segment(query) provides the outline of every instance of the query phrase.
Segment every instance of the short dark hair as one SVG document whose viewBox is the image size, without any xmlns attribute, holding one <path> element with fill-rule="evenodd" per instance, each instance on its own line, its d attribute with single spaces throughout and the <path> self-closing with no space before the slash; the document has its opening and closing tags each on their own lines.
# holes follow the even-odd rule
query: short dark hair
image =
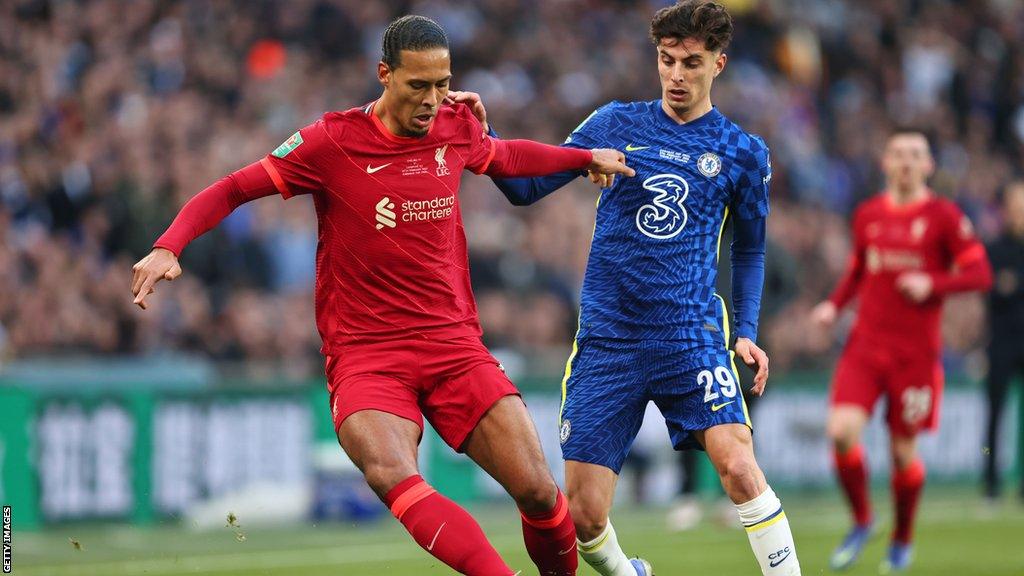
<svg viewBox="0 0 1024 576">
<path fill-rule="evenodd" d="M 886 142 L 890 141 L 895 138 L 901 136 L 921 136 L 925 141 L 929 152 L 933 154 L 933 136 L 930 130 L 920 126 L 909 124 L 903 124 L 893 127 L 886 138 Z"/>
<path fill-rule="evenodd" d="M 416 51 L 437 48 L 448 48 L 448 39 L 443 29 L 434 21 L 426 17 L 415 15 L 407 15 L 399 18 L 390 23 L 383 34 L 382 51 L 382 61 L 390 68 L 394 69 L 399 67 L 401 63 L 400 53 L 403 49 Z"/>
<path fill-rule="evenodd" d="M 655 15 L 651 23 L 650 36 L 655 44 L 660 44 L 662 39 L 673 38 L 681 41 L 690 38 L 703 42 L 709 51 L 715 52 L 724 50 L 730 43 L 733 32 L 733 21 L 725 7 L 715 2 L 700 0 L 682 0 L 674 5 L 660 9 Z"/>
</svg>

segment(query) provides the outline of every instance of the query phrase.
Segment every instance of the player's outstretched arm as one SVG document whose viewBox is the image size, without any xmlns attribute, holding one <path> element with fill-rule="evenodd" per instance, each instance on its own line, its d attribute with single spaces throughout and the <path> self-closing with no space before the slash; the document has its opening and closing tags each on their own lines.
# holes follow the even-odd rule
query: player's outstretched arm
<svg viewBox="0 0 1024 576">
<path fill-rule="evenodd" d="M 144 309 L 148 308 L 144 299 L 155 291 L 155 285 L 162 280 L 172 281 L 182 273 L 177 257 L 187 244 L 215 226 L 241 204 L 254 199 L 274 194 L 278 191 L 265 168 L 258 163 L 254 163 L 222 179 L 200 192 L 185 204 L 165 233 L 155 242 L 152 252 L 133 266 L 132 292 L 135 304 Z"/>
<path fill-rule="evenodd" d="M 580 170 L 571 170 L 546 175 L 527 178 L 501 178 L 492 176 L 492 180 L 511 204 L 518 206 L 531 205 L 567 184 L 584 173 Z M 446 100 L 450 103 L 459 103 L 467 105 L 492 139 L 499 139 L 498 135 L 488 123 L 486 109 L 479 94 L 466 91 L 450 91 Z M 591 173 L 591 179 L 596 182 L 600 180 L 609 183 L 613 177 Z M 563 147 L 579 148 L 564 144 Z"/>
<path fill-rule="evenodd" d="M 525 206 L 533 204 L 561 188 L 582 174 L 582 170 L 572 170 L 528 178 L 501 178 L 492 176 L 491 179 L 512 205 L 519 206 Z M 498 138 L 497 134 L 493 130 L 488 134 L 493 138 Z"/>
<path fill-rule="evenodd" d="M 630 176 L 635 175 L 635 171 L 625 164 L 625 156 L 621 151 L 610 149 L 598 149 L 586 150 L 554 146 L 528 140 L 492 140 L 494 151 L 493 159 L 483 172 L 490 176 L 505 177 L 530 177 L 575 170 L 585 170 L 600 174 Z"/>
</svg>

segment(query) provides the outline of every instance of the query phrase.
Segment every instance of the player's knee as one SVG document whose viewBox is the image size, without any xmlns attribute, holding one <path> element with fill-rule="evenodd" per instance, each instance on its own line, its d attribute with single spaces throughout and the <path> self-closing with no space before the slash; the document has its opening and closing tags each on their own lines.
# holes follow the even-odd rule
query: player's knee
<svg viewBox="0 0 1024 576">
<path fill-rule="evenodd" d="M 753 459 L 744 455 L 726 458 L 720 465 L 719 470 L 723 484 L 727 488 L 732 498 L 744 501 L 752 500 L 759 495 L 759 468 Z"/>
<path fill-rule="evenodd" d="M 917 457 L 916 446 L 911 442 L 902 442 L 894 440 L 891 446 L 891 454 L 893 466 L 897 470 L 903 470 L 910 466 Z"/>
<path fill-rule="evenodd" d="M 892 456 L 892 464 L 894 469 L 898 471 L 907 469 L 914 461 L 914 455 L 910 455 L 898 453 L 894 453 Z"/>
<path fill-rule="evenodd" d="M 519 509 L 527 514 L 540 514 L 550 511 L 556 503 L 558 490 L 557 486 L 551 478 L 538 477 L 537 479 L 519 484 L 511 494 Z"/>
<path fill-rule="evenodd" d="M 569 511 L 577 531 L 577 537 L 584 542 L 590 541 L 600 536 L 604 531 L 608 523 L 608 516 L 609 510 L 602 506 L 599 501 L 592 497 L 588 498 L 586 494 L 581 492 L 568 494 L 569 506 Z"/>
<path fill-rule="evenodd" d="M 570 511 L 576 530 L 578 539 L 584 542 L 589 542 L 602 535 L 606 528 L 608 523 L 608 515 L 603 513 L 584 508 L 570 506 Z"/>
<path fill-rule="evenodd" d="M 372 490 L 383 500 L 388 492 L 405 479 L 418 473 L 415 467 L 398 462 L 374 462 L 364 465 L 364 478 Z"/>
<path fill-rule="evenodd" d="M 826 428 L 826 432 L 829 439 L 837 451 L 844 453 L 855 446 L 858 440 L 856 427 L 849 422 L 841 418 L 833 418 L 828 421 Z"/>
<path fill-rule="evenodd" d="M 857 445 L 857 439 L 853 436 L 849 434 L 838 433 L 829 435 L 830 440 L 835 451 L 841 454 L 845 454 Z"/>
</svg>

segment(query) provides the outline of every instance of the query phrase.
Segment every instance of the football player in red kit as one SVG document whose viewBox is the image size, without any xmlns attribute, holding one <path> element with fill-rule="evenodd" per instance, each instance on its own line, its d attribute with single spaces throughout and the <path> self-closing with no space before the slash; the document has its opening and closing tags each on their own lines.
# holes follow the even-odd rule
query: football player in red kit
<svg viewBox="0 0 1024 576">
<path fill-rule="evenodd" d="M 331 112 L 297 132 L 268 156 L 222 179 L 189 200 L 149 255 L 135 265 L 132 290 L 141 308 L 157 281 L 180 275 L 177 257 L 188 242 L 211 228 L 243 202 L 278 193 L 284 197 L 312 194 L 319 225 L 315 295 L 316 321 L 323 343 L 332 415 L 341 446 L 364 474 L 366 481 L 425 550 L 460 573 L 478 576 L 513 575 L 467 512 L 429 486 L 418 473 L 417 448 L 425 416 L 451 448 L 465 453 L 504 486 L 520 508 L 526 548 L 542 575 L 570 576 L 577 570 L 576 536 L 566 501 L 548 470 L 535 429 L 517 390 L 482 343 L 476 305 L 470 286 L 467 249 L 458 196 L 463 169 L 495 176 L 533 176 L 569 170 L 633 176 L 620 151 L 585 150 L 491 139 L 466 105 L 444 105 L 451 75 L 447 39 L 441 27 L 427 18 L 406 15 L 385 30 L 378 78 L 384 89 L 378 100 L 344 112 Z"/>
<path fill-rule="evenodd" d="M 897 131 L 889 137 L 881 160 L 887 188 L 857 208 L 852 223 L 854 246 L 848 270 L 833 294 L 812 311 L 813 321 L 826 328 L 834 324 L 838 312 L 855 297 L 859 299 L 856 321 L 835 372 L 831 393 L 827 432 L 833 445 L 836 473 L 853 512 L 854 527 L 830 558 L 833 570 L 853 565 L 872 531 L 873 518 L 870 506 L 868 476 L 861 436 L 879 397 L 886 397 L 886 420 L 891 434 L 892 486 L 896 521 L 889 550 L 879 569 L 883 572 L 904 570 L 910 564 L 913 522 L 925 477 L 924 465 L 917 455 L 916 435 L 937 428 L 943 387 L 940 323 L 944 297 L 953 292 L 987 290 L 993 278 L 985 250 L 974 234 L 971 223 L 953 202 L 935 196 L 925 182 L 935 169 L 927 138 L 918 131 Z"/>
</svg>

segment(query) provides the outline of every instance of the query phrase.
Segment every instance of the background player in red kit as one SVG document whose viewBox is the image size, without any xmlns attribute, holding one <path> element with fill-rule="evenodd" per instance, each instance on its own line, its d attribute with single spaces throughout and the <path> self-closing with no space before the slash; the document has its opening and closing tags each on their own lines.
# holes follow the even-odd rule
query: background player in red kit
<svg viewBox="0 0 1024 576">
<path fill-rule="evenodd" d="M 467 454 L 506 488 L 521 509 L 525 546 L 542 575 L 573 575 L 577 566 L 576 537 L 566 500 L 551 477 L 535 430 L 517 390 L 484 346 L 469 278 L 467 248 L 457 195 L 463 169 L 495 176 L 525 176 L 586 169 L 599 173 L 633 175 L 620 152 L 609 150 L 575 150 L 522 141 L 491 140 L 466 105 L 443 106 L 451 76 L 447 39 L 442 29 L 430 19 L 409 15 L 393 22 L 385 32 L 378 77 L 384 89 L 378 101 L 344 112 L 331 112 L 296 133 L 265 158 L 215 183 L 188 202 L 149 255 L 135 265 L 132 287 L 136 303 L 145 308 L 145 298 L 159 279 L 171 280 L 181 273 L 176 257 L 188 242 L 211 228 L 242 202 L 274 194 L 312 194 L 319 224 L 315 299 L 317 323 L 323 342 L 331 408 L 339 441 L 370 485 L 423 548 L 459 572 L 479 576 L 503 576 L 513 574 L 486 539 L 477 523 L 459 506 L 437 493 L 418 475 L 417 456 L 423 413 L 450 446 Z"/>
<path fill-rule="evenodd" d="M 937 428 L 943 384 L 940 325 L 943 296 L 953 292 L 988 289 L 993 276 L 983 245 L 976 239 L 969 221 L 952 201 L 936 197 L 925 183 L 935 167 L 926 137 L 917 131 L 899 131 L 890 136 L 881 160 L 887 183 L 885 191 L 860 205 L 853 218 L 854 249 L 848 271 L 830 298 L 812 310 L 813 321 L 827 327 L 833 324 L 839 311 L 857 295 L 860 301 L 856 321 L 837 367 L 833 383 L 827 431 L 834 448 L 837 475 L 851 506 L 856 525 L 831 557 L 832 569 L 845 569 L 857 559 L 873 528 L 865 457 L 859 440 L 879 396 L 887 396 L 886 420 L 891 433 L 892 485 L 896 518 L 890 549 L 880 569 L 884 572 L 905 569 L 910 564 L 913 520 L 925 477 L 924 467 L 916 452 L 917 433 Z"/>
</svg>

